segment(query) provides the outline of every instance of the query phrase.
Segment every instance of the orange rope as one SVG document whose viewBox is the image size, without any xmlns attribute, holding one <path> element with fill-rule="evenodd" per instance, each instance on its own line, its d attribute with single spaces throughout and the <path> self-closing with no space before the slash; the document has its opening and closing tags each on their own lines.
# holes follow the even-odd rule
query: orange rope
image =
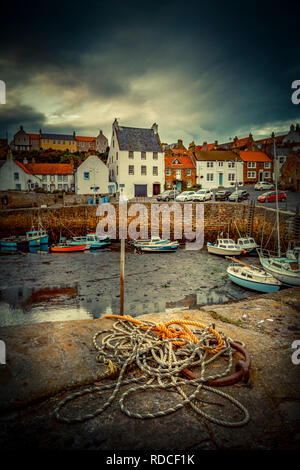
<svg viewBox="0 0 300 470">
<path fill-rule="evenodd" d="M 152 331 L 156 333 L 161 339 L 172 339 L 176 340 L 172 342 L 174 346 L 183 346 L 183 341 L 188 340 L 197 343 L 198 339 L 192 331 L 187 325 L 197 326 L 198 327 L 205 328 L 207 326 L 195 321 L 181 320 L 171 320 L 165 323 L 160 323 L 156 324 Z M 150 327 L 146 325 L 139 321 L 129 315 L 106 315 L 101 318 L 114 318 L 128 321 L 133 323 L 137 326 L 143 325 L 141 329 L 146 329 Z M 207 346 L 202 346 L 205 348 L 212 354 L 219 352 L 223 346 L 223 342 L 220 335 L 217 331 L 210 327 L 207 329 L 216 337 L 217 343 L 217 347 L 213 349 Z M 181 326 L 184 330 L 178 330 L 174 328 L 168 326 L 174 324 Z"/>
</svg>

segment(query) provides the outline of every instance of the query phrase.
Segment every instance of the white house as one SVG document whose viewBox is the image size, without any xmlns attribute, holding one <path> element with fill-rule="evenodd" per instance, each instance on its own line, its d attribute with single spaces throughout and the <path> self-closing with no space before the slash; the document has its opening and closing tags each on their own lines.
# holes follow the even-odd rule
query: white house
<svg viewBox="0 0 300 470">
<path fill-rule="evenodd" d="M 243 184 L 243 163 L 240 157 L 232 151 L 212 151 L 201 151 L 196 149 L 193 154 L 195 159 L 196 166 L 197 184 L 200 184 L 203 189 L 211 189 L 221 187 L 229 188 L 239 184 Z"/>
<path fill-rule="evenodd" d="M 123 195 L 129 199 L 140 196 L 151 196 L 159 194 L 164 189 L 164 154 L 161 147 L 158 132 L 158 127 L 156 123 L 149 129 L 128 127 L 120 126 L 116 118 L 112 127 L 112 135 L 107 164 L 108 165 L 110 181 L 115 182 L 117 187 L 118 192 L 123 191 Z"/>
<path fill-rule="evenodd" d="M 75 175 L 75 190 L 76 194 L 107 194 L 109 191 L 109 173 L 108 168 L 97 155 L 90 155 L 84 161 L 77 169 Z"/>
<path fill-rule="evenodd" d="M 26 164 L 14 160 L 12 154 L 11 150 L 9 150 L 6 160 L 2 160 L 0 163 L 0 190 L 29 190 L 34 189 L 34 187 L 40 186 L 41 182 L 39 178 L 32 174 L 30 170 L 26 166 Z"/>
</svg>

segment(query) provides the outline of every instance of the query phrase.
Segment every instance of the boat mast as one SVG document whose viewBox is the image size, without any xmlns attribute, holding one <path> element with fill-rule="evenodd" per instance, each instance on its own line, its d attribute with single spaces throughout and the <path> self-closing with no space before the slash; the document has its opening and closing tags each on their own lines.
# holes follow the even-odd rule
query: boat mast
<svg viewBox="0 0 300 470">
<path fill-rule="evenodd" d="M 280 242 L 280 237 L 279 218 L 279 214 L 278 195 L 278 168 L 276 152 L 275 138 L 275 134 L 273 132 L 274 152 L 274 158 L 275 176 L 275 180 L 276 200 L 276 214 L 277 234 L 277 241 L 278 253 L 278 257 L 281 257 Z"/>
</svg>

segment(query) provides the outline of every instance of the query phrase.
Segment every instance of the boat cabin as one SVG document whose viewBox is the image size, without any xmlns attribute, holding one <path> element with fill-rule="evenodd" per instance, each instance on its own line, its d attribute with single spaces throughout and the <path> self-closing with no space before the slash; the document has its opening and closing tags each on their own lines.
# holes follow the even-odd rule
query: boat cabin
<svg viewBox="0 0 300 470">
<path fill-rule="evenodd" d="M 237 246 L 233 239 L 217 239 L 217 245 L 221 248 L 229 249 L 236 248 Z"/>
</svg>

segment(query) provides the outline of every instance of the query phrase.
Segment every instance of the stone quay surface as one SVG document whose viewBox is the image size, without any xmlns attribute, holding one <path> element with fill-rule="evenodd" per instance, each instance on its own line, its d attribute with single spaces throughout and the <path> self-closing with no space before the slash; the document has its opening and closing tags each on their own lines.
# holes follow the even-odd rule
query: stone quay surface
<svg viewBox="0 0 300 470">
<path fill-rule="evenodd" d="M 1 408 L 0 445 L 2 449 L 50 449 L 133 450 L 140 451 L 177 450 L 193 452 L 204 449 L 286 449 L 291 450 L 298 449 L 300 444 L 300 365 L 292 362 L 293 342 L 300 339 L 300 288 L 293 288 L 272 294 L 268 294 L 224 305 L 210 305 L 198 310 L 187 310 L 139 316 L 137 320 L 149 320 L 157 323 L 178 319 L 193 320 L 208 325 L 213 323 L 217 331 L 222 331 L 234 341 L 241 341 L 251 357 L 250 382 L 220 387 L 225 392 L 241 402 L 249 411 L 250 421 L 242 427 L 234 428 L 217 425 L 201 417 L 187 406 L 170 415 L 151 419 L 130 418 L 121 411 L 118 396 L 102 414 L 83 423 L 69 424 L 58 422 L 53 414 L 56 405 L 62 398 L 97 382 L 104 370 L 96 361 L 97 352 L 92 341 L 94 334 L 101 329 L 110 329 L 114 321 L 110 319 L 81 320 L 64 322 L 51 322 L 0 328 L 0 339 L 6 343 L 6 364 L 0 365 L 0 398 Z M 142 410 L 157 410 L 176 403 L 180 399 L 176 393 L 156 390 L 134 395 L 134 406 Z M 208 403 L 199 403 L 205 413 L 231 420 L 240 419 L 240 413 L 225 401 L 215 404 L 218 400 L 214 394 L 208 393 L 204 398 Z M 66 407 L 72 418 L 98 408 L 105 398 L 99 394 L 92 394 L 77 399 Z M 114 383 L 113 379 L 101 379 L 101 383 Z"/>
</svg>

